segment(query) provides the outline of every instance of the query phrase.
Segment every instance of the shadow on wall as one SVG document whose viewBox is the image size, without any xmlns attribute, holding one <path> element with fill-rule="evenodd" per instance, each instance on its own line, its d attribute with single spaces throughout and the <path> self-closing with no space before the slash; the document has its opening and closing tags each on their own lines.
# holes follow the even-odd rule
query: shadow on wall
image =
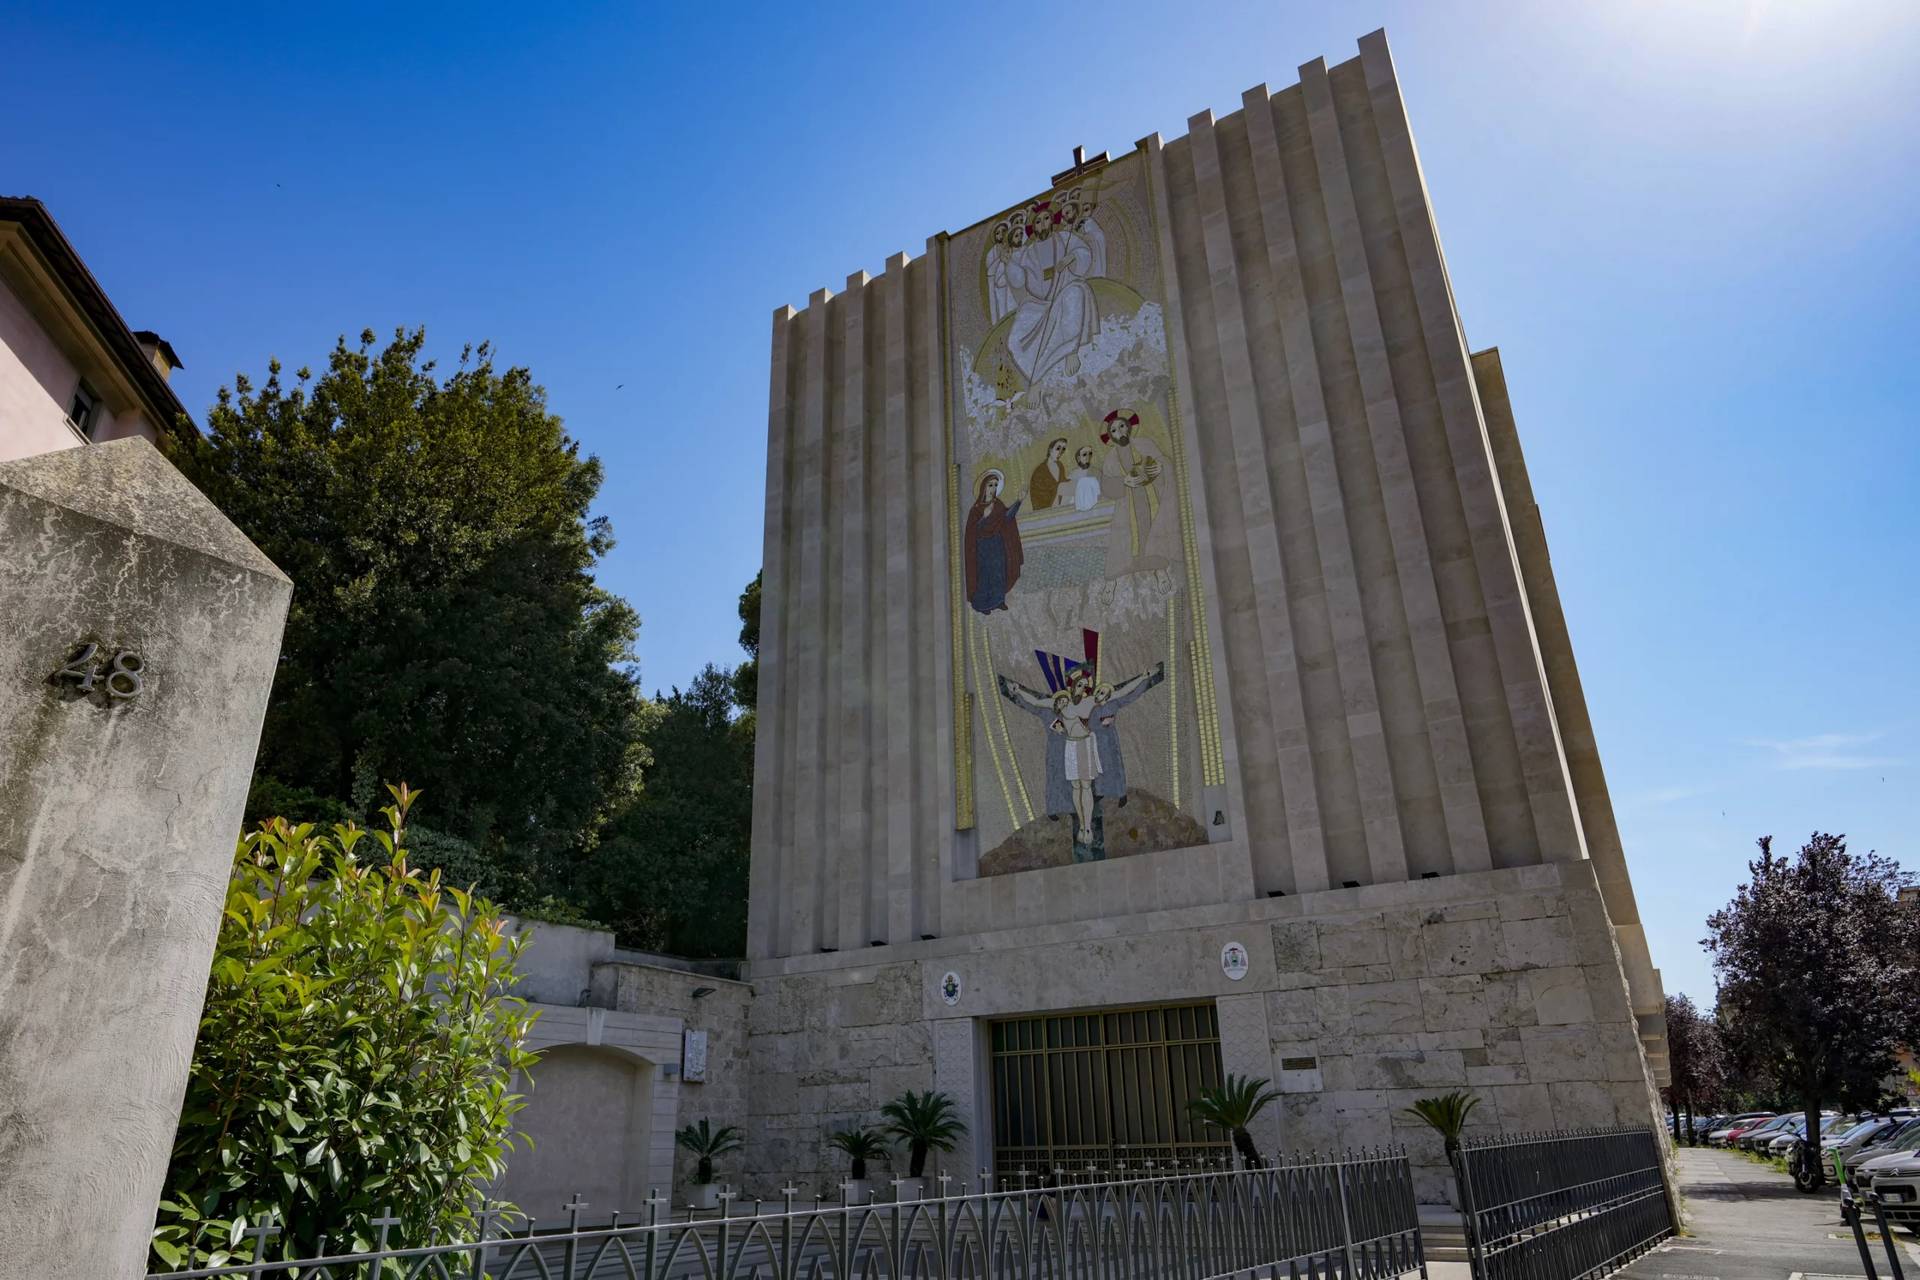
<svg viewBox="0 0 1920 1280">
<path fill-rule="evenodd" d="M 616 1049 L 576 1044 L 548 1048 L 533 1070 L 531 1087 L 523 1086 L 529 1103 L 516 1119 L 519 1138 L 493 1194 L 518 1206 L 519 1210 L 551 1225 L 564 1218 L 562 1207 L 577 1194 L 589 1207 L 582 1221 L 603 1221 L 616 1209 L 625 1218 L 642 1214 L 647 1197 L 657 1066 Z"/>
</svg>

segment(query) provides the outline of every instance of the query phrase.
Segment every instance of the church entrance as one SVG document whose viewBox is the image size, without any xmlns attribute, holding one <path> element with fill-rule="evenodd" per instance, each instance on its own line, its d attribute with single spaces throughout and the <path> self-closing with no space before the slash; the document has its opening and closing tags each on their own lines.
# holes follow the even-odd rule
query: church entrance
<svg viewBox="0 0 1920 1280">
<path fill-rule="evenodd" d="M 992 1022 L 990 1043 L 995 1171 L 1008 1187 L 1016 1186 L 1018 1174 L 1050 1175 L 1057 1169 L 1084 1176 L 1090 1164 L 1109 1177 L 1143 1171 L 1148 1160 L 1158 1167 L 1226 1159 L 1231 1153 L 1227 1136 L 1194 1122 L 1186 1106 L 1201 1090 L 1219 1085 L 1223 1079 L 1216 1008 L 1210 1003 L 1025 1017 Z"/>
</svg>

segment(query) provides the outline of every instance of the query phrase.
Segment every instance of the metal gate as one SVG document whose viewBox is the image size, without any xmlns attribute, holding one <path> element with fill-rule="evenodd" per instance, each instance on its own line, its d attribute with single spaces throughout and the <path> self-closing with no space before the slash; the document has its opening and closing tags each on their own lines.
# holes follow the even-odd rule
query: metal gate
<svg viewBox="0 0 1920 1280">
<path fill-rule="evenodd" d="M 993 1022 L 990 1041 L 995 1169 L 1000 1177 L 1084 1174 L 1091 1168 L 1119 1177 L 1128 1171 L 1205 1166 L 1230 1156 L 1227 1134 L 1196 1123 L 1188 1114 L 1188 1100 L 1223 1081 L 1216 1009 L 1209 1003 L 1027 1017 Z"/>
<path fill-rule="evenodd" d="M 1617 1128 L 1474 1138 L 1464 1142 L 1457 1158 L 1474 1280 L 1586 1280 L 1607 1275 L 1645 1253 L 1674 1231 L 1673 1211 L 1665 1182 L 1661 1141 L 1650 1128 Z"/>
</svg>

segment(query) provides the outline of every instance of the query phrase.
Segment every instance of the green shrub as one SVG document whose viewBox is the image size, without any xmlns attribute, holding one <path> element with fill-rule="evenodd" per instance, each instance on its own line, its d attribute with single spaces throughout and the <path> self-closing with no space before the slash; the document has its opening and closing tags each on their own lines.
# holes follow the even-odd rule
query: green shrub
<svg viewBox="0 0 1920 1280">
<path fill-rule="evenodd" d="M 522 939 L 506 936 L 497 908 L 408 867 L 404 819 L 414 795 L 402 785 L 385 811 L 390 828 L 370 833 L 345 824 L 329 837 L 276 818 L 240 840 L 152 1252 L 164 1265 L 218 1265 L 230 1255 L 252 1257 L 245 1229 L 273 1212 L 284 1228 L 267 1249 L 274 1258 L 306 1257 L 321 1244 L 341 1252 L 370 1248 L 380 1235 L 371 1222 L 387 1211 L 399 1220 L 390 1242 L 425 1243 L 471 1232 L 480 1195 L 501 1172 L 512 1146 L 511 1119 L 524 1101 L 508 1089 L 514 1074 L 536 1060 L 524 1046 L 533 1019 L 512 989 Z"/>
</svg>

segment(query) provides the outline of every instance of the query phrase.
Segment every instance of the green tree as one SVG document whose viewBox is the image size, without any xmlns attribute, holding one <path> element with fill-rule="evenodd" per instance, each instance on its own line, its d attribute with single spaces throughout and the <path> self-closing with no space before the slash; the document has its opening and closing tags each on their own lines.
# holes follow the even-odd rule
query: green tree
<svg viewBox="0 0 1920 1280">
<path fill-rule="evenodd" d="M 733 687 L 728 672 L 709 664 L 685 692 L 677 688 L 656 703 L 660 714 L 647 739 L 652 762 L 645 788 L 611 820 L 582 875 L 582 901 L 595 917 L 607 922 L 627 945 L 697 957 L 744 955 L 752 802 L 753 739 L 751 722 L 734 718 Z"/>
<path fill-rule="evenodd" d="M 738 612 L 742 623 L 738 642 L 750 657 L 734 669 L 732 676 L 735 700 L 745 717 L 751 720 L 756 715 L 758 682 L 758 655 L 760 636 L 762 573 L 756 575 L 739 597 Z"/>
<path fill-rule="evenodd" d="M 501 866 L 502 893 L 533 895 L 561 890 L 605 815 L 637 786 L 643 706 L 630 666 L 639 621 L 628 606 L 596 585 L 592 570 L 613 543 L 608 523 L 589 514 L 602 477 L 598 460 L 582 456 L 525 368 L 496 369 L 488 345 L 467 349 L 449 375 L 422 358 L 424 331 L 401 332 L 377 351 L 369 329 L 353 347 L 342 338 L 318 378 L 302 367 L 288 388 L 276 360 L 259 386 L 242 374 L 220 391 L 203 436 L 178 439 L 170 451 L 175 462 L 296 584 L 259 756 L 259 774 L 307 801 L 337 801 L 361 816 L 371 811 L 378 777 L 406 776 L 434 793 L 442 831 L 484 849 Z"/>
<path fill-rule="evenodd" d="M 1693 1140 L 1690 1122 L 1698 1106 L 1717 1102 L 1727 1086 L 1727 1068 L 1716 1019 L 1701 1014 L 1690 997 L 1682 993 L 1665 997 L 1665 1018 L 1669 1056 L 1669 1084 L 1665 1091 L 1674 1116 L 1676 1140 L 1691 1145 Z M 1684 1106 L 1688 1121 L 1683 1122 L 1680 1114 Z"/>
<path fill-rule="evenodd" d="M 1708 918 L 1705 946 L 1712 955 L 1718 981 L 1721 1028 L 1737 1061 L 1752 1064 L 1777 1084 L 1784 1098 L 1805 1111 L 1807 1143 L 1818 1151 L 1820 1109 L 1827 1103 L 1856 1104 L 1894 1071 L 1897 1048 L 1920 1041 L 1920 913 L 1899 902 L 1899 891 L 1915 880 L 1889 858 L 1851 853 L 1842 836 L 1816 832 L 1797 854 L 1775 856 L 1768 836 L 1758 840 L 1760 856 L 1749 863 L 1750 879 L 1728 905 Z"/>
<path fill-rule="evenodd" d="M 505 936 L 497 909 L 408 867 L 404 823 L 413 792 L 392 789 L 386 829 L 369 833 L 347 824 L 328 837 L 278 819 L 240 839 L 154 1241 L 153 1252 L 166 1266 L 218 1265 L 234 1254 L 251 1257 L 243 1232 L 271 1212 L 284 1227 L 271 1246 L 278 1258 L 310 1256 L 323 1237 L 341 1252 L 369 1249 L 379 1234 L 370 1222 L 389 1210 L 400 1220 L 395 1239 L 425 1243 L 472 1230 L 476 1199 L 503 1169 L 512 1145 L 511 1120 L 523 1103 L 509 1082 L 535 1060 L 524 1046 L 533 1018 L 511 992 L 523 938 Z"/>
</svg>

